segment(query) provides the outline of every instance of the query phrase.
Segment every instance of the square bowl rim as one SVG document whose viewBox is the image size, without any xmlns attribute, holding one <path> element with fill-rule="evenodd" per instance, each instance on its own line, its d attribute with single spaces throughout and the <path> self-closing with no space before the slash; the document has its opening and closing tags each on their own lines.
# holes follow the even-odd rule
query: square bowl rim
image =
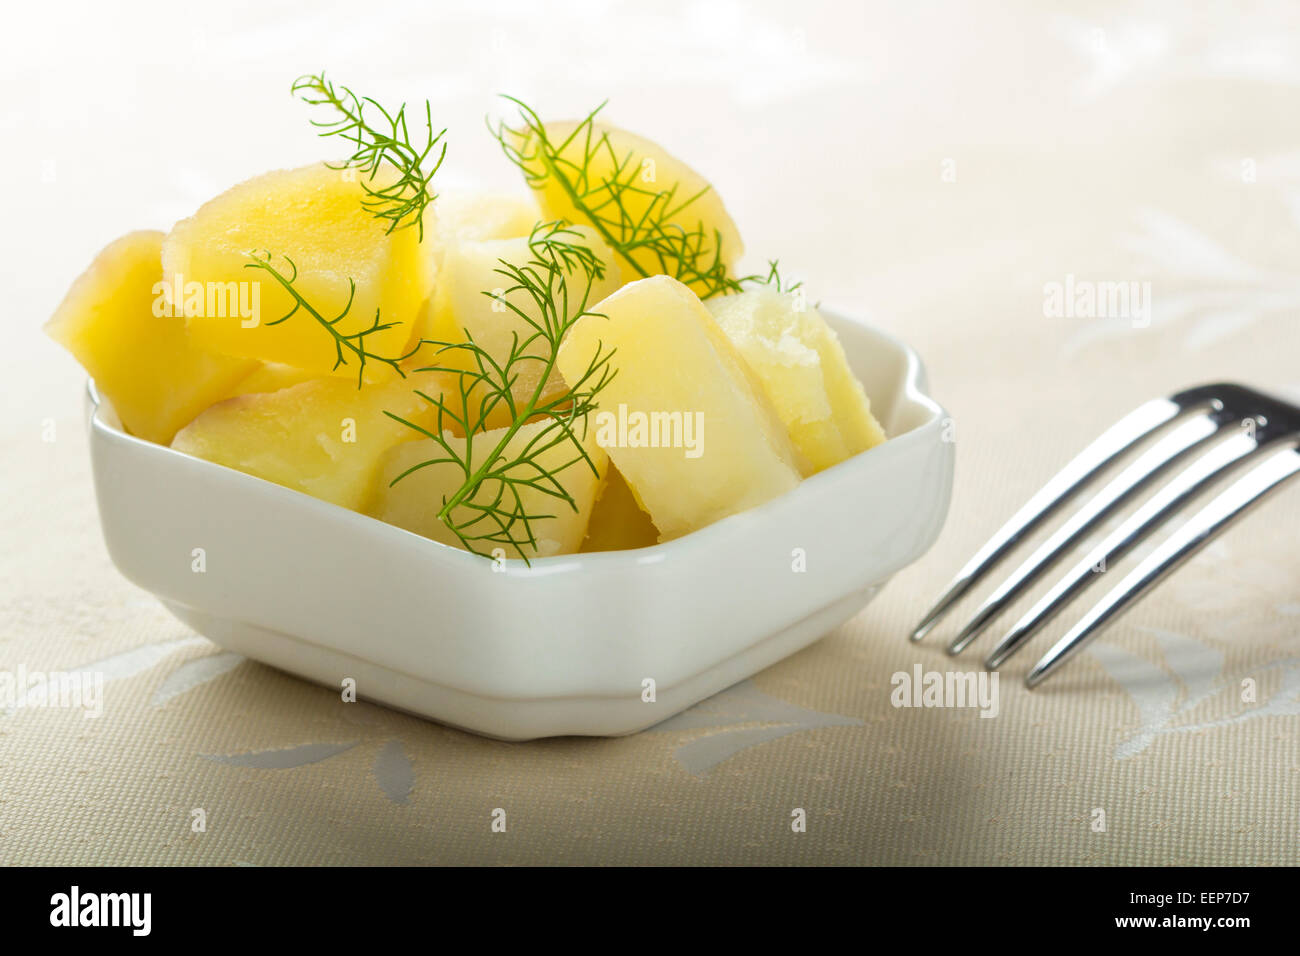
<svg viewBox="0 0 1300 956">
<path fill-rule="evenodd" d="M 820 488 L 850 470 L 868 467 L 873 451 L 922 440 L 948 413 L 929 393 L 925 366 L 918 353 L 898 337 L 834 308 L 819 306 L 817 310 L 835 322 L 855 326 L 886 341 L 905 360 L 897 401 L 922 407 L 928 412 L 926 419 L 894 438 L 807 477 L 789 491 L 745 511 L 725 517 L 677 538 L 638 548 L 534 557 L 527 563 L 521 558 L 505 558 L 500 570 L 509 575 L 537 576 L 591 570 L 605 573 L 620 564 L 635 566 L 664 562 L 722 540 L 741 519 L 760 520 L 769 512 L 794 505 L 802 498 L 815 496 Z M 103 415 L 107 408 L 117 417 L 111 401 L 100 394 L 93 379 L 87 379 L 88 428 L 100 438 L 183 461 L 191 468 L 218 469 L 227 481 L 255 483 L 247 486 L 264 494 L 283 495 L 301 509 L 307 509 L 373 534 L 385 534 L 409 548 L 413 543 L 450 570 L 481 570 L 486 557 L 428 538 L 371 516 L 214 462 L 132 435 Z"/>
</svg>

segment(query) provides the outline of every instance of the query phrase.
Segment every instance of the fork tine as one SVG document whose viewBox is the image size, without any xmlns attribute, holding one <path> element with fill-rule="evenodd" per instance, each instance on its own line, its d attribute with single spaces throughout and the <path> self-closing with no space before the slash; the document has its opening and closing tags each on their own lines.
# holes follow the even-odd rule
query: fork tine
<svg viewBox="0 0 1300 956">
<path fill-rule="evenodd" d="M 1173 420 L 1196 409 L 1170 399 L 1156 399 L 1143 404 L 1110 427 L 1075 457 L 1006 522 L 958 573 L 944 594 L 911 633 L 910 640 L 918 641 L 980 580 L 1024 538 L 1130 449 Z"/>
<path fill-rule="evenodd" d="M 1103 630 L 1145 594 L 1218 535 L 1232 523 L 1288 480 L 1300 473 L 1300 449 L 1294 440 L 1287 451 L 1266 458 L 1213 499 L 1128 575 L 1074 626 L 1034 667 L 1026 677 L 1027 687 L 1034 688 L 1077 654 Z"/>
<path fill-rule="evenodd" d="M 991 669 L 997 669 L 1098 577 L 1097 570 L 1117 561 L 1148 537 L 1152 532 L 1236 466 L 1260 453 L 1267 447 L 1251 434 L 1242 432 L 1227 439 L 1193 462 L 1083 558 L 1013 626 L 986 658 L 985 665 Z"/>
<path fill-rule="evenodd" d="M 1201 415 L 1181 424 L 1109 482 L 1058 529 L 983 602 L 972 618 L 949 644 L 948 652 L 954 655 L 962 652 L 1013 601 L 1061 558 L 1079 539 L 1159 476 L 1220 432 L 1223 422 L 1212 415 Z"/>
</svg>

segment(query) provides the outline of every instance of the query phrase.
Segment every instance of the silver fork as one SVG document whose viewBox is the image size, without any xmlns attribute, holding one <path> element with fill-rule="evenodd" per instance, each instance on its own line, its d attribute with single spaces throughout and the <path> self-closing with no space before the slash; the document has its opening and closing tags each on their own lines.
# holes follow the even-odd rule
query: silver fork
<svg viewBox="0 0 1300 956">
<path fill-rule="evenodd" d="M 1025 539 L 1138 446 L 1152 441 L 1151 447 L 1095 493 L 989 595 L 947 647 L 950 654 L 959 654 L 994 622 L 1010 604 L 1108 518 L 1185 462 L 1191 463 L 1079 560 L 1002 638 L 986 658 L 986 667 L 998 668 L 1103 572 L 1230 473 L 1248 469 L 1150 554 L 1076 623 L 1029 672 L 1025 682 L 1032 688 L 1046 679 L 1152 588 L 1267 495 L 1300 472 L 1300 407 L 1241 385 L 1222 383 L 1191 388 L 1141 405 L 1097 438 L 1040 490 L 966 563 L 938 602 L 910 634 L 917 642 Z"/>
</svg>

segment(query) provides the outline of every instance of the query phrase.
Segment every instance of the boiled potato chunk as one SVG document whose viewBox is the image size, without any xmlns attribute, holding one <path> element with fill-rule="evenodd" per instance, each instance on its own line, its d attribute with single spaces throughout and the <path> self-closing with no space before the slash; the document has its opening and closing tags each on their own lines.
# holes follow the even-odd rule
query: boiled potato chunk
<svg viewBox="0 0 1300 956">
<path fill-rule="evenodd" d="M 526 289 L 505 292 L 513 283 L 499 272 L 503 260 L 521 268 L 534 257 L 526 237 L 464 242 L 448 247 L 432 302 L 432 324 L 428 338 L 440 342 L 465 342 L 468 335 L 499 363 L 507 363 L 517 336 L 520 343 L 537 332 L 523 318 L 506 306 L 506 302 L 519 308 L 536 321 L 541 319 L 540 310 Z M 567 242 L 586 245 L 606 267 L 603 276 L 592 283 L 586 307 L 594 312 L 596 304 L 620 287 L 619 270 L 611 250 L 596 235 L 593 229 L 579 226 L 562 238 Z M 539 339 L 523 352 L 534 358 L 518 360 L 514 367 L 519 374 L 511 390 L 516 402 L 525 403 L 536 392 L 550 348 L 547 342 Z M 460 349 L 442 350 L 433 361 L 446 366 L 474 370 L 473 357 Z M 565 275 L 574 311 L 588 279 L 579 265 Z M 487 423 L 490 428 L 506 425 L 512 417 L 502 402 Z M 561 378 L 553 373 L 542 395 L 550 398 L 564 388 Z M 432 351 L 427 345 L 421 354 Z"/>
<path fill-rule="evenodd" d="M 418 432 L 386 415 L 385 410 L 427 428 L 431 418 L 431 406 L 413 392 L 418 387 L 435 397 L 451 383 L 442 373 L 424 373 L 358 389 L 356 382 L 336 377 L 321 377 L 272 392 L 243 394 L 215 404 L 176 434 L 172 448 L 279 484 L 350 509 L 360 510 L 371 497 L 382 455 L 397 444 L 419 438 Z"/>
<path fill-rule="evenodd" d="M 278 363 L 265 363 L 256 367 L 254 371 L 235 385 L 223 398 L 228 398 L 247 394 L 273 392 L 311 380 L 319 376 L 305 370 Z"/>
<path fill-rule="evenodd" d="M 161 252 L 163 233 L 145 230 L 126 235 L 106 247 L 76 281 L 44 329 L 73 354 L 93 378 L 99 391 L 111 402 L 126 429 L 134 435 L 163 445 L 171 442 L 174 433 L 256 368 L 256 362 L 213 353 L 196 344 L 186 330 L 184 318 L 167 314 L 156 287 L 162 279 Z"/>
<path fill-rule="evenodd" d="M 806 305 L 799 295 L 763 288 L 711 299 L 705 304 L 757 377 L 800 451 L 817 472 L 884 441 L 884 431 L 871 413 L 869 401 L 861 385 L 851 371 L 839 340 L 816 309 Z"/>
<path fill-rule="evenodd" d="M 437 244 L 446 247 L 462 242 L 527 237 L 541 217 L 541 212 L 535 199 L 530 195 L 481 192 L 441 192 L 435 203 L 437 218 Z"/>
<path fill-rule="evenodd" d="M 597 472 L 581 458 L 572 440 L 566 438 L 536 454 L 536 469 L 517 467 L 513 475 L 535 479 L 543 473 L 552 474 L 573 500 L 575 508 L 562 499 L 529 486 L 521 489 L 519 506 L 525 514 L 541 516 L 529 524 L 536 546 L 525 545 L 522 549 L 506 544 L 506 539 L 469 541 L 474 550 L 488 555 L 500 547 L 501 556 L 534 558 L 573 553 L 581 547 L 608 458 L 589 430 L 577 434 Z M 463 484 L 466 472 L 454 462 L 444 461 L 402 475 L 423 462 L 447 458 L 447 452 L 432 439 L 419 439 L 396 447 L 385 456 L 375 499 L 367 511 L 381 520 L 454 547 L 464 547 L 457 535 L 437 516 L 440 509 Z M 496 429 L 474 435 L 470 456 L 466 456 L 464 439 L 447 436 L 462 461 L 467 459 L 477 468 L 505 437 L 507 429 Z M 550 437 L 556 437 L 553 423 L 537 422 L 522 426 L 503 447 L 506 462 L 516 460 L 550 423 Z M 488 479 L 480 487 L 473 501 L 480 503 L 491 500 L 504 489 L 501 481 Z M 471 530 L 464 531 L 467 538 L 498 533 L 500 525 L 484 518 Z M 473 520 L 476 516 L 469 508 L 457 508 L 450 515 L 455 523 Z M 510 539 L 521 542 L 528 536 L 518 521 L 510 532 Z M 549 439 L 542 435 L 539 441 L 549 445 Z"/>
<path fill-rule="evenodd" d="M 833 331 L 827 325 L 824 330 L 830 333 L 830 338 L 816 339 L 833 416 L 851 455 L 885 442 L 888 437 L 882 425 L 873 414 L 862 384 L 849 367 L 843 349 Z"/>
<path fill-rule="evenodd" d="M 581 550 L 585 552 L 628 550 L 652 546 L 658 542 L 658 532 L 648 514 L 643 510 L 617 468 L 611 464 L 599 491 Z"/>
<path fill-rule="evenodd" d="M 596 225 L 592 215 L 611 222 L 641 223 L 648 217 L 662 220 L 670 231 L 675 228 L 688 235 L 702 231 L 699 261 L 707 267 L 717 255 L 730 271 L 744 251 L 740 235 L 720 196 L 703 177 L 654 142 L 608 124 L 594 123 L 589 128 L 574 121 L 545 123 L 545 136 L 560 157 L 552 165 L 536 159 L 528 163 L 529 173 L 537 177 L 538 200 L 545 218 Z M 676 261 L 663 262 L 650 248 L 631 248 L 621 256 L 626 278 L 676 273 Z M 631 235 L 619 225 L 606 225 L 611 243 L 621 243 Z M 579 205 L 561 179 L 581 191 L 588 188 L 596 191 Z M 533 155 L 537 148 L 535 140 L 524 144 L 525 155 Z M 697 286 L 696 293 L 703 294 L 708 290 Z M 585 180 L 577 178 L 585 167 Z"/>
<path fill-rule="evenodd" d="M 519 196 L 512 194 L 472 192 L 440 193 L 434 205 L 437 211 L 437 227 L 433 241 L 427 243 L 427 263 L 436 277 L 441 275 L 447 249 L 469 242 L 527 237 L 541 217 L 540 209 L 531 195 Z M 432 311 L 435 297 L 430 297 L 422 306 L 418 325 L 424 337 L 432 337 Z M 435 279 L 435 289 L 439 280 Z"/>
<path fill-rule="evenodd" d="M 776 412 L 711 314 L 687 286 L 661 275 L 631 283 L 599 304 L 601 315 L 584 318 L 575 325 L 560 348 L 558 367 L 568 383 L 583 375 L 600 349 L 615 350 L 609 365 L 617 372 L 597 397 L 594 421 L 597 440 L 607 451 L 665 540 L 675 538 L 787 492 L 800 482 L 803 464 Z"/>
<path fill-rule="evenodd" d="M 364 346 L 374 354 L 395 358 L 405 353 L 420 308 L 430 291 L 432 277 L 414 225 L 386 233 L 386 224 L 364 208 L 363 173 L 317 164 L 293 170 L 272 172 L 244 182 L 202 206 L 192 218 L 178 222 L 163 244 L 162 259 L 168 290 L 183 308 L 194 340 L 212 350 L 290 365 L 320 375 L 357 376 L 357 357 L 345 351 L 348 363 L 336 369 L 335 340 L 321 324 L 303 309 L 280 324 L 273 324 L 292 310 L 295 300 L 268 272 L 248 268 L 250 250 L 269 253 L 278 272 L 292 273 L 285 256 L 298 268 L 294 288 L 328 321 L 347 308 L 350 279 L 356 282 L 355 299 L 335 328 L 344 336 L 368 329 L 379 312 L 380 322 L 397 324 L 367 337 Z M 386 365 L 371 363 L 366 366 L 379 379 L 392 372 Z M 372 185 L 384 184 L 393 174 L 384 168 Z M 425 209 L 425 229 L 432 228 L 432 211 Z"/>
</svg>

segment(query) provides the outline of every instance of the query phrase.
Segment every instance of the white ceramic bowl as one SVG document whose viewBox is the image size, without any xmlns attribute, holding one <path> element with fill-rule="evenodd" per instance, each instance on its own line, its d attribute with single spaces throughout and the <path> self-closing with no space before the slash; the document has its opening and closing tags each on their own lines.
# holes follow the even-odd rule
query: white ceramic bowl
<svg viewBox="0 0 1300 956">
<path fill-rule="evenodd" d="M 112 559 L 126 578 L 155 594 L 181 621 L 225 648 L 336 689 L 353 677 L 359 696 L 490 736 L 519 739 L 569 734 L 616 736 L 649 727 L 810 644 L 861 610 L 895 572 L 919 557 L 935 540 L 947 515 L 952 479 L 954 446 L 945 439 L 945 411 L 925 394 L 924 372 L 914 352 L 885 333 L 830 315 L 854 369 L 863 382 L 890 441 L 810 478 L 779 498 L 668 543 L 640 550 L 552 557 L 493 570 L 492 562 L 269 482 L 132 437 L 121 430 L 115 411 L 90 388 L 90 446 L 103 533 Z M 796 572 L 795 549 L 802 549 L 807 570 Z M 205 571 L 194 571 L 197 548 L 203 549 Z"/>
</svg>

